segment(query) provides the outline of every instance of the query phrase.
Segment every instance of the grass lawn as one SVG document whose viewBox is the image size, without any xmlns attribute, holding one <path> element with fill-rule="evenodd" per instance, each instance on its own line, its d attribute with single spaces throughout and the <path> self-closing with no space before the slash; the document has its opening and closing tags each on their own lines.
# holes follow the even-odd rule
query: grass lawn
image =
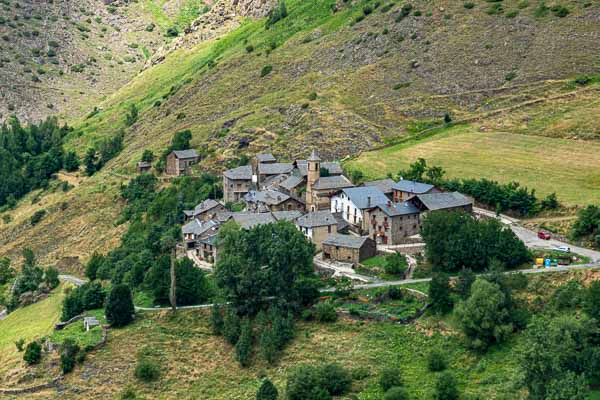
<svg viewBox="0 0 600 400">
<path fill-rule="evenodd" d="M 32 340 L 50 334 L 53 330 L 54 324 L 58 322 L 61 314 L 61 306 L 64 295 L 63 290 L 65 285 L 61 285 L 52 292 L 48 298 L 37 303 L 23 308 L 18 309 L 12 313 L 5 319 L 0 322 L 0 377 L 3 377 L 9 371 L 16 368 L 22 364 L 22 353 L 17 352 L 14 342 L 22 338 L 28 343 Z"/>
<path fill-rule="evenodd" d="M 543 196 L 555 191 L 560 201 L 568 205 L 581 205 L 600 202 L 600 143 L 498 132 L 480 132 L 473 126 L 464 125 L 451 128 L 423 140 L 404 143 L 365 153 L 347 163 L 348 168 L 362 170 L 368 178 L 383 178 L 389 172 L 396 174 L 420 157 L 425 158 L 429 164 L 443 166 L 449 178 L 488 178 L 503 182 L 516 181 L 525 186 L 536 189 L 537 193 Z"/>
<path fill-rule="evenodd" d="M 53 332 L 50 338 L 54 343 L 62 343 L 67 338 L 75 339 L 82 349 L 86 347 L 95 345 L 101 341 L 102 335 L 102 329 L 100 325 L 93 328 L 88 332 L 84 330 L 83 320 L 79 320 L 69 325 L 62 330 Z M 101 324 L 106 324 L 106 320 L 104 314 L 104 309 L 85 311 L 86 316 L 95 316 Z"/>
</svg>

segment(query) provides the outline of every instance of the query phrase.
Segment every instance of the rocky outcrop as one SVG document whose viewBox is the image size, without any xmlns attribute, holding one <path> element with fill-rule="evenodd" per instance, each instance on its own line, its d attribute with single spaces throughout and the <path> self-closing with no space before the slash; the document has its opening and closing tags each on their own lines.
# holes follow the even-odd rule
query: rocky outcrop
<svg viewBox="0 0 600 400">
<path fill-rule="evenodd" d="M 276 3 L 276 0 L 233 0 L 233 4 L 237 11 L 239 15 L 257 18 L 263 17 L 267 15 Z"/>
</svg>

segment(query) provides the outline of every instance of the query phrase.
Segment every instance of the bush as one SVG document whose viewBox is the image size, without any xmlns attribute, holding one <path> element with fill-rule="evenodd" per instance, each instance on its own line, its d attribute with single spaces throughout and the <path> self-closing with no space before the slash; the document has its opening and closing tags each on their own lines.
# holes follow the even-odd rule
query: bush
<svg viewBox="0 0 600 400">
<path fill-rule="evenodd" d="M 439 349 L 432 349 L 428 355 L 428 359 L 427 359 L 429 371 L 434 372 L 439 372 L 445 370 L 447 367 L 447 363 L 444 352 Z"/>
<path fill-rule="evenodd" d="M 38 210 L 31 216 L 30 221 L 31 225 L 34 226 L 38 224 L 43 218 L 46 214 L 46 210 Z"/>
<path fill-rule="evenodd" d="M 404 275 L 408 267 L 408 263 L 405 256 L 399 253 L 395 253 L 391 254 L 385 256 L 385 263 L 384 267 L 385 273 L 393 275 Z"/>
<path fill-rule="evenodd" d="M 213 334 L 219 336 L 223 334 L 224 323 L 221 306 L 216 304 L 211 308 L 211 323 Z"/>
<path fill-rule="evenodd" d="M 62 371 L 65 374 L 71 372 L 74 368 L 80 348 L 78 344 L 71 338 L 68 338 L 64 340 L 60 356 L 60 363 Z"/>
<path fill-rule="evenodd" d="M 401 289 L 397 287 L 391 286 L 393 287 L 389 287 L 387 291 L 389 298 L 395 300 L 399 300 L 403 298 L 403 293 Z"/>
<path fill-rule="evenodd" d="M 409 398 L 408 394 L 405 388 L 401 387 L 391 387 L 385 394 L 383 398 L 383 400 L 408 400 Z"/>
<path fill-rule="evenodd" d="M 137 379 L 146 383 L 156 381 L 160 378 L 160 371 L 161 367 L 158 363 L 145 357 L 143 357 L 138 360 L 135 371 L 135 375 Z"/>
<path fill-rule="evenodd" d="M 264 379 L 256 395 L 256 400 L 278 400 L 278 393 L 277 389 L 269 379 Z"/>
<path fill-rule="evenodd" d="M 176 37 L 179 35 L 179 31 L 178 31 L 177 27 L 171 27 L 167 29 L 166 34 L 167 37 Z"/>
<path fill-rule="evenodd" d="M 107 321 L 112 325 L 116 327 L 124 326 L 133 321 L 135 311 L 130 290 L 128 286 L 123 284 L 118 284 L 113 287 L 108 297 L 107 304 L 105 310 Z"/>
<path fill-rule="evenodd" d="M 23 358 L 25 362 L 29 365 L 36 364 L 40 362 L 42 354 L 42 349 L 41 345 L 37 341 L 33 341 L 28 344 L 25 351 Z"/>
<path fill-rule="evenodd" d="M 238 316 L 233 309 L 229 308 L 226 312 L 223 325 L 223 335 L 227 342 L 234 346 L 238 341 L 240 336 L 240 320 Z"/>
<path fill-rule="evenodd" d="M 384 391 L 387 391 L 393 387 L 398 387 L 403 386 L 403 382 L 401 376 L 401 372 L 399 368 L 389 367 L 384 369 L 381 373 L 380 380 L 379 378 L 379 383 L 381 387 Z"/>
<path fill-rule="evenodd" d="M 465 9 L 473 9 L 475 7 L 475 3 L 471 2 L 465 2 L 463 5 Z"/>
<path fill-rule="evenodd" d="M 349 373 L 344 368 L 337 364 L 326 364 L 320 368 L 320 375 L 323 382 L 323 385 L 330 395 L 338 396 L 348 392 L 352 383 L 352 379 Z"/>
<path fill-rule="evenodd" d="M 19 340 L 15 341 L 15 345 L 17 349 L 18 352 L 22 352 L 24 350 L 25 340 L 26 339 L 20 338 Z"/>
<path fill-rule="evenodd" d="M 435 385 L 434 400 L 459 400 L 459 394 L 455 378 L 450 374 L 446 372 L 440 375 Z"/>
<path fill-rule="evenodd" d="M 254 47 L 251 45 L 247 45 L 246 48 L 246 52 L 248 53 L 252 53 L 254 51 Z"/>
<path fill-rule="evenodd" d="M 271 65 L 267 65 L 263 67 L 260 74 L 261 77 L 265 77 L 266 76 L 272 72 L 273 68 Z"/>
<path fill-rule="evenodd" d="M 317 321 L 322 323 L 333 322 L 337 321 L 337 314 L 334 306 L 331 302 L 325 301 L 327 302 L 321 302 L 316 305 L 315 310 L 315 317 Z"/>
<path fill-rule="evenodd" d="M 319 374 L 319 370 L 313 366 L 305 365 L 301 365 L 292 371 L 288 377 L 286 386 L 287 400 L 330 400 L 331 396 L 328 392 L 322 385 L 322 380 Z"/>
<path fill-rule="evenodd" d="M 453 305 L 450 295 L 450 290 L 449 275 L 442 273 L 435 273 L 432 278 L 429 288 L 429 297 L 432 310 L 436 313 L 444 314 L 448 312 L 452 309 Z"/>
</svg>

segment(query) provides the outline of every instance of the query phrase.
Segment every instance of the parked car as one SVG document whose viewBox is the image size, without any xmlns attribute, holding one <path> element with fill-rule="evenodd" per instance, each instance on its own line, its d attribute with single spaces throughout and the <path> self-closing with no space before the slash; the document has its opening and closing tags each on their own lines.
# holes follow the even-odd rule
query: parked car
<svg viewBox="0 0 600 400">
<path fill-rule="evenodd" d="M 567 253 L 570 253 L 571 251 L 570 247 L 566 246 L 560 246 L 555 248 L 556 251 Z"/>
<path fill-rule="evenodd" d="M 552 236 L 551 235 L 549 232 L 541 231 L 539 231 L 538 234 L 538 238 L 545 240 L 550 240 Z"/>
</svg>

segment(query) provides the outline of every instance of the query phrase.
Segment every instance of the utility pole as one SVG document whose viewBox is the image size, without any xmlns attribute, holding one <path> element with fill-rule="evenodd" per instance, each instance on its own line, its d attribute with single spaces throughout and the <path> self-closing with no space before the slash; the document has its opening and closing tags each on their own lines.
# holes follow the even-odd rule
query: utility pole
<svg viewBox="0 0 600 400">
<path fill-rule="evenodd" d="M 171 305 L 173 312 L 176 312 L 176 275 L 175 271 L 176 267 L 175 268 L 176 262 L 176 247 L 174 247 L 171 253 L 170 268 L 170 273 L 171 283 L 169 297 Z"/>
</svg>

